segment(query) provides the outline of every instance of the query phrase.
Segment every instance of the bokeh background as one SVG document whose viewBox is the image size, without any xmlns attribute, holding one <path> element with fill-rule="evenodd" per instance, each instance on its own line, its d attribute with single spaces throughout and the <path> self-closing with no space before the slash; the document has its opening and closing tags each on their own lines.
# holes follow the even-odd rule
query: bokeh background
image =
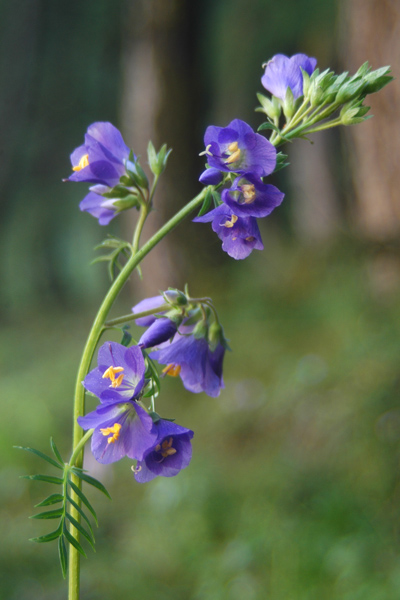
<svg viewBox="0 0 400 600">
<path fill-rule="evenodd" d="M 113 498 L 112 504 L 95 490 L 87 491 L 100 516 L 95 555 L 82 562 L 82 599 L 91 600 L 130 598 L 173 600 L 397 600 L 400 596 L 399 364 L 400 332 L 399 88 L 398 79 L 370 101 L 375 118 L 353 129 L 316 136 L 313 145 L 301 140 L 287 148 L 292 165 L 274 181 L 286 194 L 285 203 L 261 224 L 265 249 L 238 263 L 226 256 L 208 226 L 185 222 L 145 261 L 143 282 L 134 274 L 112 315 L 125 314 L 135 302 L 170 285 L 189 283 L 193 294 L 212 295 L 233 348 L 224 361 L 226 388 L 218 399 L 188 394 L 177 380 L 167 380 L 157 406 L 160 413 L 195 430 L 193 464 L 175 479 L 159 479 L 142 486 L 134 482 L 128 459 L 108 468 L 94 463 L 88 451 L 86 467 L 106 484 Z M 0 528 L 1 598 L 13 600 L 55 600 L 67 598 L 54 544 L 35 545 L 27 539 L 45 533 L 50 526 L 27 518 L 49 489 L 18 476 L 45 470 L 38 459 L 11 447 L 24 444 L 46 451 L 52 434 L 65 457 L 70 453 L 72 395 L 76 369 L 93 314 L 108 286 L 104 264 L 90 265 L 94 248 L 109 232 L 128 236 L 136 215 L 126 213 L 105 229 L 77 209 L 86 186 L 60 183 L 70 172 L 69 153 L 81 143 L 88 123 L 107 119 L 118 126 L 135 152 L 143 157 L 149 137 L 157 146 L 166 141 L 174 150 L 144 236 L 198 192 L 203 132 L 208 124 L 224 125 L 238 117 L 257 127 L 261 116 L 254 112 L 263 63 L 274 54 L 303 52 L 318 58 L 319 67 L 354 71 L 368 59 L 374 68 L 391 63 L 398 78 L 400 50 L 400 5 L 394 0 L 283 0 L 88 0 L 0 0 L 0 57 L 1 317 Z"/>
</svg>

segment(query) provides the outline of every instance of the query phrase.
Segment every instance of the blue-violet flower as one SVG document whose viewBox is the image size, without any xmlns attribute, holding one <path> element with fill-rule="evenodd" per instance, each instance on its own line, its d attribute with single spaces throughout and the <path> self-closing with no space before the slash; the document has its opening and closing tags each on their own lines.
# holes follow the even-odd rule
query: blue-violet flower
<svg viewBox="0 0 400 600">
<path fill-rule="evenodd" d="M 239 177 L 235 180 L 231 188 L 223 190 L 221 197 L 224 203 L 231 209 L 233 213 L 239 217 L 257 217 L 259 218 L 268 216 L 283 200 L 284 194 L 278 190 L 275 186 L 268 184 L 263 184 L 261 180 L 250 173 Z"/>
<path fill-rule="evenodd" d="M 177 475 L 179 471 L 188 466 L 190 462 L 192 454 L 191 440 L 194 434 L 192 430 L 183 427 L 167 420 L 161 419 L 153 424 L 157 434 L 157 438 L 153 446 L 146 451 L 142 460 L 138 461 L 136 466 L 133 470 L 136 481 L 142 483 L 147 482 L 153 479 L 157 476 L 171 477 Z"/>
<path fill-rule="evenodd" d="M 296 54 L 290 57 L 280 54 L 276 54 L 265 66 L 265 72 L 261 80 L 263 86 L 273 95 L 282 100 L 285 100 L 287 88 L 290 88 L 295 100 L 303 94 L 303 77 L 301 68 L 311 76 L 316 66 L 317 60 L 304 54 Z"/>
<path fill-rule="evenodd" d="M 237 260 L 244 259 L 251 253 L 253 249 L 261 250 L 264 248 L 257 222 L 256 217 L 245 217 L 237 216 L 227 204 L 224 203 L 201 217 L 197 217 L 192 221 L 199 222 L 212 222 L 212 229 L 222 241 L 222 248 L 228 255 Z"/>
<path fill-rule="evenodd" d="M 266 138 L 254 132 L 248 124 L 236 118 L 226 127 L 209 126 L 205 132 L 204 141 L 206 148 L 205 152 L 209 166 L 218 171 L 241 173 L 253 173 L 260 178 L 273 172 L 276 164 L 276 149 Z M 215 171 L 208 175 L 208 168 L 200 177 L 201 181 L 217 181 Z"/>
</svg>

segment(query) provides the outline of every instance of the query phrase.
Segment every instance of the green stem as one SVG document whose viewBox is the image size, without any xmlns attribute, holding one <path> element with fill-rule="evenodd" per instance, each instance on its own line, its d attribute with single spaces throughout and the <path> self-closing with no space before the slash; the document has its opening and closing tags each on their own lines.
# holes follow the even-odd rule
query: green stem
<svg viewBox="0 0 400 600">
<path fill-rule="evenodd" d="M 114 319 L 109 320 L 105 323 L 105 327 L 112 327 L 133 320 L 152 315 L 157 313 L 164 312 L 172 308 L 171 304 L 163 304 L 162 306 L 138 313 L 132 313 L 118 317 Z"/>
<path fill-rule="evenodd" d="M 101 335 L 103 332 L 107 316 L 115 300 L 131 274 L 144 258 L 163 238 L 203 202 L 207 189 L 206 188 L 177 213 L 144 244 L 141 249 L 131 256 L 111 286 L 102 303 L 95 318 L 84 348 L 80 365 L 78 371 L 76 383 L 73 416 L 73 456 L 75 455 L 75 465 L 81 469 L 83 463 L 83 431 L 77 423 L 77 418 L 85 414 L 85 391 L 82 382 L 89 370 L 92 358 Z M 69 573 L 68 600 L 79 600 L 80 572 L 80 555 L 76 549 L 70 545 L 69 558 Z M 149 211 L 146 206 L 146 210 L 142 209 L 135 233 L 134 240 L 138 245 L 145 218 L 142 213 Z M 80 515 L 75 508 L 71 506 L 71 514 L 80 523 Z M 82 483 L 79 478 L 71 474 L 72 481 L 81 489 Z M 80 498 L 73 492 L 72 499 L 81 507 Z M 79 534 L 73 527 L 71 533 L 79 541 Z"/>
<path fill-rule="evenodd" d="M 86 433 L 81 439 L 80 441 L 75 448 L 72 454 L 70 459 L 69 464 L 70 467 L 75 466 L 75 461 L 80 452 L 83 448 L 88 440 L 92 437 L 94 430 L 95 429 L 89 429 Z"/>
</svg>

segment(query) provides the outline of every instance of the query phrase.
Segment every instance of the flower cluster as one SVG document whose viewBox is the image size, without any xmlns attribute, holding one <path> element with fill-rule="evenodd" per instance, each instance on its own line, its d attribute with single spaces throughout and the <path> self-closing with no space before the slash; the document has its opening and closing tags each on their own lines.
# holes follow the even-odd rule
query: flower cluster
<svg viewBox="0 0 400 600">
<path fill-rule="evenodd" d="M 98 219 L 100 225 L 107 225 L 121 211 L 138 206 L 138 200 L 142 188 L 146 189 L 148 182 L 135 156 L 125 143 L 119 130 L 110 123 L 106 122 L 97 122 L 89 126 L 85 135 L 85 143 L 74 150 L 70 156 L 73 172 L 66 181 L 83 182 L 94 184 L 89 188 L 89 192 L 80 204 L 80 209 L 89 213 Z"/>
<path fill-rule="evenodd" d="M 106 342 L 100 349 L 98 355 L 98 366 L 87 375 L 83 383 L 84 387 L 99 398 L 100 404 L 95 410 L 78 419 L 79 425 L 84 429 L 94 429 L 91 445 L 92 453 L 98 462 L 106 464 L 119 460 L 125 456 L 138 461 L 134 471 L 136 481 L 147 482 L 159 475 L 167 477 L 173 476 L 188 465 L 191 459 L 191 442 L 193 431 L 148 413 L 139 401 L 145 384 L 145 363 L 141 349 L 135 346 L 128 348 L 114 342 Z"/>
<path fill-rule="evenodd" d="M 222 241 L 222 249 L 235 259 L 244 259 L 255 249 L 262 250 L 263 246 L 257 220 L 268 215 L 282 202 L 284 195 L 275 186 L 263 183 L 263 177 L 270 175 L 276 167 L 276 149 L 266 138 L 254 132 L 251 126 L 236 118 L 226 128 L 211 126 L 207 128 L 204 139 L 208 163 L 207 168 L 200 177 L 201 182 L 208 185 L 220 185 L 223 179 L 230 187 L 224 189 L 218 199 L 218 205 L 211 211 L 193 220 L 197 222 L 212 222 L 212 227 Z"/>
<path fill-rule="evenodd" d="M 228 346 L 221 327 L 209 305 L 205 304 L 200 308 L 198 304 L 187 299 L 182 306 L 182 299 L 177 307 L 167 312 L 157 313 L 148 317 L 143 317 L 136 320 L 137 325 L 148 328 L 139 340 L 138 346 L 144 348 L 153 348 L 149 355 L 152 360 L 164 365 L 163 374 L 175 377 L 180 376 L 183 384 L 186 389 L 194 393 L 204 392 L 211 397 L 217 397 L 224 386 L 222 372 L 222 367 L 225 351 Z M 133 307 L 132 311 L 137 314 L 141 312 L 158 308 L 164 303 L 167 292 L 162 296 L 158 296 L 146 299 Z"/>
</svg>

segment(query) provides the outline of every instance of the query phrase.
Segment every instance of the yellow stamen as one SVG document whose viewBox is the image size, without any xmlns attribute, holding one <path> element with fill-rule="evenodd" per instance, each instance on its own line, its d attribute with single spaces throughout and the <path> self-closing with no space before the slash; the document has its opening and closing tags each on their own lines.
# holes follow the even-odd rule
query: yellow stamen
<svg viewBox="0 0 400 600">
<path fill-rule="evenodd" d="M 231 219 L 227 220 L 223 225 L 223 226 L 228 228 L 232 228 L 236 222 L 237 222 L 238 218 L 237 216 L 233 214 L 231 217 Z"/>
<path fill-rule="evenodd" d="M 115 388 L 120 386 L 123 380 L 124 376 L 121 371 L 125 371 L 123 367 L 116 367 L 110 366 L 104 373 L 102 377 L 103 378 L 107 378 L 111 380 L 111 387 Z M 115 375 L 119 373 L 121 373 L 116 379 Z"/>
<path fill-rule="evenodd" d="M 232 142 L 234 143 L 229 144 L 227 148 L 228 150 L 231 154 L 225 161 L 226 164 L 230 164 L 235 162 L 240 159 L 241 151 L 237 142 Z"/>
<path fill-rule="evenodd" d="M 114 443 L 118 440 L 120 433 L 120 432 L 122 425 L 118 423 L 116 423 L 112 426 L 107 428 L 101 428 L 100 431 L 104 437 L 110 435 L 107 440 L 108 444 L 113 443 Z"/>
<path fill-rule="evenodd" d="M 179 376 L 181 370 L 181 366 L 171 363 L 166 366 L 162 371 L 163 374 L 175 377 Z"/>
<path fill-rule="evenodd" d="M 256 195 L 255 186 L 252 184 L 245 184 L 241 186 L 241 188 L 245 203 L 248 204 L 252 203 L 255 199 Z"/>
<path fill-rule="evenodd" d="M 72 167 L 72 170 L 75 171 L 79 171 L 88 166 L 89 164 L 89 158 L 88 154 L 86 154 L 82 156 L 77 166 Z"/>
<path fill-rule="evenodd" d="M 172 447 L 173 439 L 174 438 L 170 437 L 169 440 L 164 440 L 161 446 L 158 444 L 155 449 L 156 452 L 161 452 L 162 457 L 165 458 L 172 455 L 176 453 L 177 451 L 176 449 Z"/>
<path fill-rule="evenodd" d="M 255 240 L 255 237 L 253 236 L 248 236 L 250 237 L 246 237 L 245 240 L 249 242 L 251 242 Z"/>
</svg>

